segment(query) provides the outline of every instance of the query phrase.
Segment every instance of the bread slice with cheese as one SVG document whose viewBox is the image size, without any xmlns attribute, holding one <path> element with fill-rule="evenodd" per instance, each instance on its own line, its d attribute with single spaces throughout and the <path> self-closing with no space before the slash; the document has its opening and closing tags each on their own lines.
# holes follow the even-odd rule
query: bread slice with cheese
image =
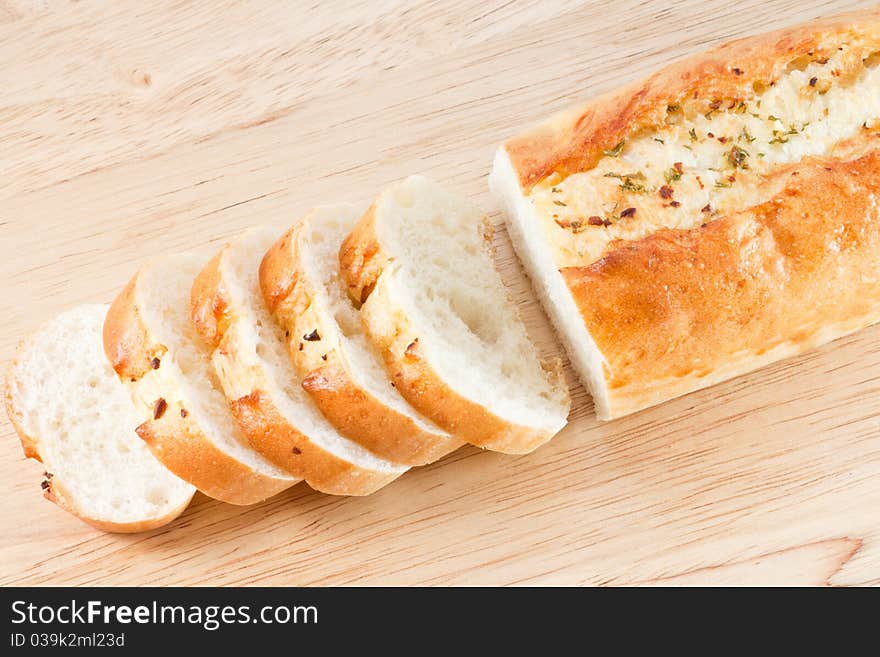
<svg viewBox="0 0 880 657">
<path fill-rule="evenodd" d="M 508 453 L 526 453 L 550 439 L 566 424 L 570 401 L 559 365 L 543 366 L 494 264 L 490 222 L 475 206 L 423 177 L 414 175 L 381 194 L 342 244 L 339 254 L 341 270 L 351 299 L 361 304 L 360 313 L 367 334 L 383 355 L 392 382 L 411 405 L 452 434 L 478 446 Z"/>
<path fill-rule="evenodd" d="M 590 388 L 601 420 L 621 416 L 801 352 L 877 321 L 880 316 L 880 219 L 877 212 L 877 166 L 880 143 L 880 10 L 870 9 L 733 42 L 676 63 L 640 81 L 561 114 L 505 143 L 497 154 L 490 185 L 506 212 L 508 231 L 585 384 Z"/>
<path fill-rule="evenodd" d="M 408 468 L 384 460 L 339 433 L 319 412 L 301 386 L 301 379 L 288 358 L 284 330 L 276 324 L 263 300 L 258 279 L 262 257 L 278 237 L 273 229 L 260 227 L 249 230 L 224 246 L 199 274 L 192 288 L 192 320 L 209 351 L 218 377 L 238 424 L 254 448 L 276 464 L 323 492 L 342 495 L 367 495 L 400 476 Z"/>
<path fill-rule="evenodd" d="M 403 399 L 386 373 L 381 356 L 364 335 L 358 311 L 348 297 L 339 273 L 338 256 L 339 245 L 353 228 L 361 213 L 352 205 L 318 207 L 298 222 L 271 247 L 263 259 L 260 271 L 261 288 L 268 307 L 286 334 L 288 352 L 302 379 L 302 386 L 326 418 L 346 436 L 381 457 L 396 463 L 420 465 L 432 462 L 459 447 L 462 443 L 418 413 Z"/>
<path fill-rule="evenodd" d="M 47 322 L 22 343 L 8 373 L 5 396 L 7 412 L 19 436 L 26 456 L 41 461 L 46 470 L 42 488 L 47 498 L 86 522 L 104 531 L 135 532 L 157 528 L 170 522 L 185 510 L 195 492 L 194 488 L 170 472 L 154 458 L 135 432 L 138 417 L 127 390 L 109 366 L 102 349 L 102 328 L 108 305 L 93 304 L 76 307 Z"/>
<path fill-rule="evenodd" d="M 211 362 L 211 350 L 203 344 L 190 320 L 190 288 L 207 259 L 195 254 L 186 253 L 160 257 L 145 265 L 132 279 L 111 305 L 103 329 L 104 348 L 108 359 L 121 380 L 128 383 L 141 423 L 136 430 L 152 452 L 166 467 L 210 496 L 229 503 L 243 505 L 259 502 L 296 483 L 298 479 L 272 463 L 252 448 L 232 417 Z"/>
</svg>

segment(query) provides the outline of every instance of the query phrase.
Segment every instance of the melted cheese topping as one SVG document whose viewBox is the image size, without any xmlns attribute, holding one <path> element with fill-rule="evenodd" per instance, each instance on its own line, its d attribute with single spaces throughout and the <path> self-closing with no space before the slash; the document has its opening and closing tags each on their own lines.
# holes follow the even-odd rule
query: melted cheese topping
<svg viewBox="0 0 880 657">
<path fill-rule="evenodd" d="M 662 228 L 692 228 L 723 214 L 753 206 L 777 192 L 763 180 L 767 173 L 810 156 L 834 155 L 835 146 L 867 129 L 880 128 L 880 70 L 875 55 L 853 67 L 853 52 L 844 50 L 824 63 L 815 62 L 788 73 L 750 100 L 726 104 L 704 114 L 691 107 L 671 108 L 666 126 L 640 135 L 609 151 L 593 169 L 563 178 L 555 173 L 534 187 L 529 199 L 544 222 L 544 230 L 556 250 L 558 267 L 586 265 L 602 257 L 613 239 L 637 240 Z"/>
</svg>

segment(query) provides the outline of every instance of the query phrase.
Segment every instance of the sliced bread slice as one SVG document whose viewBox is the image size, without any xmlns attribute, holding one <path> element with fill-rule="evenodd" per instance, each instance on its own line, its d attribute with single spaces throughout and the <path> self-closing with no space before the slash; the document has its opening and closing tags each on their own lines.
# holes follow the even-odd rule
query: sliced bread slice
<svg viewBox="0 0 880 657">
<path fill-rule="evenodd" d="M 384 356 L 388 372 L 402 395 L 416 408 L 451 433 L 481 447 L 509 453 L 527 453 L 548 440 L 566 424 L 570 400 L 559 362 L 543 366 L 494 263 L 490 223 L 477 207 L 423 177 L 413 176 L 381 194 L 343 243 L 338 256 L 351 299 L 363 303 L 360 314 L 368 335 Z"/>
<path fill-rule="evenodd" d="M 384 460 L 339 434 L 321 414 L 301 387 L 301 379 L 288 358 L 284 331 L 273 320 L 263 300 L 259 282 L 260 261 L 277 237 L 277 232 L 269 228 L 253 228 L 228 243 L 199 274 L 192 288 L 192 321 L 213 354 L 214 366 L 238 424 L 256 449 L 279 466 L 305 480 L 313 487 L 323 492 L 344 495 L 367 495 L 400 476 L 408 468 Z"/>
<path fill-rule="evenodd" d="M 5 396 L 7 412 L 19 436 L 26 456 L 41 461 L 46 469 L 42 487 L 47 498 L 86 522 L 104 531 L 121 532 L 146 531 L 169 523 L 184 511 L 196 489 L 175 476 L 154 458 L 135 432 L 138 417 L 125 386 L 119 381 L 107 362 L 102 349 L 102 327 L 108 306 L 96 304 L 76 307 L 49 321 L 22 343 L 8 373 Z"/>
<path fill-rule="evenodd" d="M 360 214 L 353 205 L 337 205 L 316 208 L 293 227 L 268 250 L 260 267 L 260 282 L 265 301 L 286 335 L 289 354 L 302 379 L 302 386 L 326 418 L 346 436 L 384 459 L 408 465 L 423 465 L 448 454 L 463 443 L 416 412 L 395 389 L 385 370 L 381 356 L 364 335 L 358 312 L 349 299 L 339 273 L 338 252 L 340 243 L 356 224 Z"/>
<path fill-rule="evenodd" d="M 209 496 L 233 504 L 252 504 L 269 497 L 299 481 L 251 449 L 232 417 L 211 363 L 211 351 L 202 342 L 190 321 L 190 287 L 207 259 L 193 254 L 178 254 L 158 258 L 141 269 L 112 304 L 104 325 L 104 348 L 112 366 L 122 380 L 130 383 L 131 393 L 142 422 L 137 431 L 158 459 L 177 475 L 193 484 Z"/>
</svg>

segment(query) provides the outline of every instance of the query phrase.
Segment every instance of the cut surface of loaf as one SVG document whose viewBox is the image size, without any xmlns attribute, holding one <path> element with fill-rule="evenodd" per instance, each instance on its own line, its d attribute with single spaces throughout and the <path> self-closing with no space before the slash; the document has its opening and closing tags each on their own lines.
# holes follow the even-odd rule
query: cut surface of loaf
<svg viewBox="0 0 880 657">
<path fill-rule="evenodd" d="M 126 389 L 111 369 L 102 350 L 102 328 L 108 305 L 93 304 L 76 307 L 50 320 L 22 343 L 8 374 L 6 385 L 6 405 L 8 414 L 19 435 L 26 456 L 40 460 L 46 468 L 43 490 L 46 497 L 86 522 L 105 531 L 132 532 L 149 530 L 169 523 L 184 511 L 196 489 L 177 477 L 156 460 L 134 431 L 140 421 Z"/>
<path fill-rule="evenodd" d="M 128 383 L 142 422 L 137 431 L 156 457 L 171 470 L 211 497 L 233 504 L 250 504 L 258 502 L 290 486 L 298 481 L 251 448 L 232 417 L 211 362 L 211 351 L 203 343 L 190 320 L 190 289 L 207 258 L 194 254 L 178 254 L 157 258 L 143 267 L 111 305 L 104 326 L 104 345 L 107 356 L 121 380 Z"/>
<path fill-rule="evenodd" d="M 566 424 L 570 401 L 558 363 L 555 368 L 544 368 L 495 266 L 491 244 L 491 225 L 485 216 L 467 200 L 453 195 L 425 177 L 413 176 L 381 194 L 345 240 L 339 252 L 341 270 L 351 299 L 362 303 L 360 313 L 366 332 L 383 355 L 389 375 L 399 391 L 414 407 L 454 435 L 482 447 L 510 453 L 526 453 L 548 440 Z"/>
<path fill-rule="evenodd" d="M 583 380 L 592 392 L 598 417 L 609 420 L 743 373 L 830 340 L 877 321 L 880 290 L 875 284 L 877 269 L 874 154 L 880 145 L 880 11 L 871 9 L 736 41 L 676 63 L 644 79 L 563 113 L 502 145 L 489 184 L 506 211 L 508 231 Z"/>
<path fill-rule="evenodd" d="M 387 460 L 408 465 L 421 465 L 436 460 L 460 446 L 462 441 L 454 438 L 414 410 L 394 388 L 385 370 L 381 355 L 364 335 L 359 313 L 348 297 L 339 272 L 338 247 L 355 225 L 361 213 L 352 205 L 318 207 L 302 219 L 274 244 L 264 257 L 261 268 L 261 288 L 269 308 L 286 334 L 289 355 L 303 380 L 302 386 L 325 416 L 347 437 Z"/>
<path fill-rule="evenodd" d="M 406 471 L 407 467 L 386 461 L 341 435 L 321 414 L 301 387 L 301 381 L 288 356 L 284 331 L 270 315 L 261 293 L 259 275 L 261 260 L 277 238 L 277 233 L 269 227 L 256 227 L 229 242 L 200 273 L 192 289 L 192 318 L 208 349 L 213 351 L 213 364 L 238 424 L 255 449 L 278 465 L 323 492 L 342 495 L 366 495 L 389 483 Z"/>
</svg>

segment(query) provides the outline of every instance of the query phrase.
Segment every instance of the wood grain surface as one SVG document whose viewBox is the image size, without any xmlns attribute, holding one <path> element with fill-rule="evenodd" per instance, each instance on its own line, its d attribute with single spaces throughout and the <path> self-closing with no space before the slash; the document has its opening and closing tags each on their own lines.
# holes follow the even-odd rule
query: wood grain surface
<svg viewBox="0 0 880 657">
<path fill-rule="evenodd" d="M 868 4 L 863 2 L 786 0 L 614 2 L 294 2 L 52 1 L 0 0 L 0 305 L 0 360 L 8 363 L 19 340 L 52 315 L 82 301 L 109 301 L 140 264 L 158 252 L 214 244 L 256 222 L 285 226 L 314 204 L 343 200 L 366 203 L 380 188 L 411 173 L 422 172 L 469 196 L 500 220 L 485 183 L 496 144 L 551 112 L 640 76 L 677 57 L 732 38 Z M 554 441 L 528 456 L 512 457 L 464 448 L 437 464 L 412 471 L 370 498 L 344 499 L 317 494 L 302 484 L 258 506 L 241 509 L 198 496 L 186 514 L 165 529 L 128 537 L 98 533 L 40 497 L 41 464 L 26 460 L 5 417 L 0 428 L 1 487 L 0 584 L 440 584 L 880 584 L 880 326 L 816 351 L 612 423 L 597 423 L 588 394 L 570 377 L 574 402 L 570 424 Z M 501 267 L 545 353 L 559 349 L 501 230 L 497 237 Z"/>
</svg>

